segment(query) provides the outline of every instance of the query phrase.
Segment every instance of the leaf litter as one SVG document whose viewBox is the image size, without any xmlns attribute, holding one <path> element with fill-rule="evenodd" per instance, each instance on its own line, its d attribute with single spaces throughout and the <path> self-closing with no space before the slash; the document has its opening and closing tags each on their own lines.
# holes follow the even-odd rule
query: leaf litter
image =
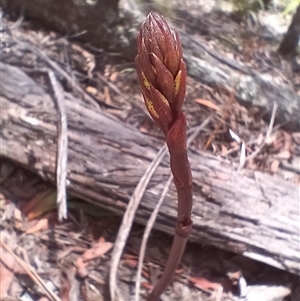
<svg viewBox="0 0 300 301">
<path fill-rule="evenodd" d="M 62 223 L 53 223 L 52 228 L 48 226 L 46 220 L 50 218 L 49 212 L 38 218 L 30 221 L 22 216 L 22 227 L 20 227 L 19 214 L 13 215 L 2 221 L 1 232 L 1 239 L 6 240 L 15 254 L 40 275 L 43 280 L 61 300 L 84 300 L 84 294 L 91 294 L 98 297 L 94 300 L 108 300 L 108 273 L 110 265 L 110 253 L 120 222 L 120 218 L 113 216 L 96 218 L 86 213 L 70 209 L 69 213 L 73 215 L 77 223 L 70 218 Z M 247 280 L 247 288 L 255 296 L 263 291 L 267 293 L 271 290 L 273 295 L 281 293 L 283 299 L 291 293 L 290 287 L 294 279 L 292 275 L 246 258 L 210 247 L 202 247 L 196 244 L 189 244 L 180 267 L 171 285 L 162 297 L 162 300 L 170 300 L 188 293 L 190 300 L 209 300 L 213 297 L 223 296 L 220 300 L 238 300 L 238 277 L 233 277 L 234 273 L 241 275 Z M 153 231 L 147 247 L 142 275 L 141 295 L 145 296 L 162 272 L 169 250 L 171 242 L 171 237 L 158 231 Z M 123 295 L 129 299 L 132 291 L 135 286 L 136 272 L 140 246 L 144 227 L 134 224 L 126 247 L 123 254 L 118 272 L 118 285 Z M 43 297 L 44 292 L 40 287 L 40 283 L 32 281 L 22 270 L 10 268 L 7 273 L 8 277 L 1 277 L 2 294 L 22 298 L 25 288 L 30 288 L 27 296 L 28 300 L 37 300 L 35 296 Z M 11 193 L 18 202 L 11 203 L 17 208 L 26 202 L 26 198 L 19 197 L 15 193 L 10 181 L 5 181 L 4 188 L 10 187 Z M 1 251 L 1 261 L 8 262 L 13 259 Z M 13 202 L 7 192 L 4 197 L 7 203 Z M 26 179 L 22 181 L 19 185 L 26 185 Z M 265 279 L 274 284 L 266 285 Z M 32 179 L 34 175 L 29 174 L 28 180 Z M 35 227 L 30 223 L 36 222 Z M 4 214 L 6 209 L 1 209 Z M 26 280 L 21 280 L 20 275 Z M 35 187 L 36 192 L 40 189 Z M 76 298 L 71 296 L 77 294 Z M 40 185 L 44 186 L 41 180 Z"/>
<path fill-rule="evenodd" d="M 69 218 L 61 224 L 56 222 L 55 198 L 56 192 L 54 188 L 45 183 L 36 176 L 7 161 L 1 163 L 1 239 L 9 246 L 16 257 L 1 248 L 0 285 L 1 298 L 8 297 L 18 300 L 53 300 L 53 296 L 45 297 L 41 282 L 32 279 L 28 275 L 31 270 L 38 274 L 47 289 L 57 296 L 58 300 L 107 300 L 108 274 L 110 263 L 110 253 L 120 222 L 119 218 L 98 208 L 91 207 L 79 200 L 69 200 Z M 297 279 L 289 274 L 237 255 L 209 247 L 189 244 L 181 265 L 169 289 L 162 295 L 162 300 L 209 300 L 213 297 L 222 300 L 239 300 L 239 280 L 246 279 L 246 287 L 249 291 L 249 301 L 288 300 L 292 288 Z M 186 110 L 192 127 L 209 114 L 214 113 L 214 118 L 210 125 L 210 130 L 195 141 L 193 147 L 197 149 L 205 149 L 218 156 L 226 157 L 233 161 L 239 162 L 241 149 L 239 143 L 230 134 L 230 130 L 245 143 L 245 151 L 248 156 L 254 153 L 262 144 L 267 132 L 267 125 L 255 116 L 255 111 L 251 112 L 238 104 L 234 98 L 219 87 L 214 88 L 208 87 L 189 78 Z M 93 80 L 95 73 L 95 56 L 88 50 L 65 41 L 63 46 L 57 38 L 55 43 L 52 37 L 41 31 L 36 32 L 26 29 L 33 44 L 41 39 L 51 58 L 55 59 L 66 45 L 70 48 L 70 55 L 80 77 L 87 75 L 88 80 L 82 80 L 83 89 L 108 106 L 107 112 L 112 113 L 123 121 L 143 129 L 151 135 L 159 137 L 159 134 L 149 119 L 141 102 L 132 68 L 124 63 L 108 62 L 105 67 L 104 77 L 106 84 L 103 89 Z M 266 139 L 266 143 L 254 159 L 246 163 L 246 168 L 271 172 L 300 184 L 299 177 L 295 175 L 299 169 L 300 143 L 299 133 L 289 133 L 279 128 L 273 128 L 272 134 Z M 170 247 L 170 237 L 154 230 L 148 245 L 142 276 L 142 296 L 145 296 L 161 273 Z M 143 228 L 135 223 L 123 254 L 118 272 L 118 285 L 126 300 L 129 300 L 135 285 L 135 276 Z M 132 95 L 137 100 L 135 104 L 128 102 L 126 109 L 118 110 L 118 106 L 123 108 L 123 94 Z M 19 258 L 31 268 L 26 272 L 19 265 L 15 258 Z M 13 34 L 21 36 L 24 29 L 21 27 Z M 36 76 L 37 82 L 43 82 L 43 76 Z M 28 53 L 27 57 L 22 59 L 26 68 L 25 60 L 32 59 Z M 40 61 L 31 64 L 38 64 L 37 68 L 44 68 Z M 232 270 L 240 276 L 232 278 Z M 195 102 L 201 105 L 201 109 L 195 106 Z"/>
</svg>

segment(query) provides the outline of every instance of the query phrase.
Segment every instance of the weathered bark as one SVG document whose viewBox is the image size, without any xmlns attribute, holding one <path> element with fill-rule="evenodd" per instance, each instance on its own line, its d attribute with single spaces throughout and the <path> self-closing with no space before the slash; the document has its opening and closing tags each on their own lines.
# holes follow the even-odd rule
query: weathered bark
<svg viewBox="0 0 300 301">
<path fill-rule="evenodd" d="M 293 17 L 292 21 L 286 34 L 284 37 L 278 50 L 279 53 L 284 56 L 291 55 L 295 54 L 297 45 L 298 45 L 300 32 L 300 5 L 299 5 L 296 12 Z"/>
<path fill-rule="evenodd" d="M 227 59 L 222 55 L 206 46 L 205 41 L 198 41 L 182 32 L 181 36 L 189 75 L 210 86 L 226 88 L 243 106 L 257 108 L 256 113 L 261 115 L 263 119 L 269 122 L 275 101 L 278 107 L 275 124 L 280 124 L 286 129 L 294 131 L 300 131 L 300 96 L 289 86 L 282 83 L 282 79 L 276 80 L 272 74 L 257 72 L 231 59 Z M 97 1 L 92 5 L 84 1 L 75 1 L 67 0 L 68 5 L 62 5 L 67 1 L 45 0 L 24 1 L 18 0 L 2 0 L 2 5 L 6 11 L 20 12 L 23 6 L 25 16 L 36 19 L 65 33 L 76 34 L 87 31 L 78 37 L 98 47 L 117 52 L 131 60 L 136 56 L 136 38 L 139 26 L 145 17 L 132 0 L 119 0 L 119 12 L 117 8 L 117 0 L 109 1 Z"/>
<path fill-rule="evenodd" d="M 119 0 L 98 0 L 94 1 L 76 0 L 1 0 L 1 5 L 4 11 L 12 13 L 18 17 L 23 15 L 28 18 L 47 28 L 61 32 L 69 37 L 73 37 L 80 41 L 86 42 L 109 51 L 120 52 L 125 57 L 132 59 L 133 55 L 133 46 L 136 40 L 136 34 L 133 27 L 131 28 L 135 21 L 130 19 L 127 15 L 126 9 L 131 10 L 127 5 L 122 6 L 121 12 L 119 12 Z"/>
<path fill-rule="evenodd" d="M 300 96 L 292 89 L 274 78 L 268 73 L 262 73 L 251 69 L 239 63 L 226 58 L 217 52 L 207 47 L 204 43 L 200 43 L 190 38 L 187 34 L 181 33 L 182 44 L 187 48 L 184 49 L 185 57 L 185 61 L 187 65 L 189 75 L 211 86 L 223 87 L 227 90 L 230 91 L 240 104 L 248 108 L 256 109 L 263 119 L 269 122 L 274 103 L 277 103 L 278 107 L 275 123 L 280 124 L 285 128 L 292 131 L 300 131 Z M 193 55 L 197 52 L 197 56 Z"/>
<path fill-rule="evenodd" d="M 247 256 L 294 273 L 300 273 L 299 194 L 299 187 L 280 178 L 256 171 L 252 172 L 248 171 L 237 172 L 230 162 L 212 156 L 206 153 L 194 150 L 189 156 L 194 180 L 194 211 L 193 216 L 194 228 L 190 239 L 203 244 L 209 244 Z M 122 215 L 129 199 L 142 174 L 161 146 L 161 142 L 142 134 L 134 129 L 119 122 L 102 113 L 98 113 L 83 105 L 79 100 L 66 95 L 66 102 L 69 132 L 68 175 L 70 193 Z M 55 182 L 55 173 L 57 145 L 57 112 L 52 98 L 37 84 L 18 68 L 2 63 L 0 68 L 1 78 L 0 84 L 1 108 L 1 156 L 12 160 L 22 165 L 46 179 Z M 170 173 L 167 157 L 152 178 L 136 216 L 136 221 L 145 224 L 158 199 L 164 184 Z M 176 217 L 176 198 L 173 186 L 164 202 L 156 223 L 156 228 L 173 234 Z"/>
</svg>

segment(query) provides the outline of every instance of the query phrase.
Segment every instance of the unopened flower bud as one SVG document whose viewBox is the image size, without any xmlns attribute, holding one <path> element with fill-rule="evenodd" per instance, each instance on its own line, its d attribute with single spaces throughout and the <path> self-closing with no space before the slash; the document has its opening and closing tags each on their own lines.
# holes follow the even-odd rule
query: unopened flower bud
<svg viewBox="0 0 300 301">
<path fill-rule="evenodd" d="M 179 34 L 172 28 L 170 28 L 163 16 L 151 12 L 147 17 L 146 21 L 142 24 L 138 38 L 138 53 L 135 59 L 138 76 L 147 108 L 150 114 L 154 120 L 166 134 L 181 112 L 186 89 L 186 67 L 183 58 Z"/>
</svg>

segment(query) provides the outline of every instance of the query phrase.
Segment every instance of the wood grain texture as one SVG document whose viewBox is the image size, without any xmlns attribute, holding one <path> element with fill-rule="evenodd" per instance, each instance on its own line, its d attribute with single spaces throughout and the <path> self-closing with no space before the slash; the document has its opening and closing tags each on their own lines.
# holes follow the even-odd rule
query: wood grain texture
<svg viewBox="0 0 300 301">
<path fill-rule="evenodd" d="M 293 131 L 300 131 L 300 97 L 289 84 L 289 80 L 277 75 L 281 71 L 271 72 L 267 70 L 253 70 L 242 63 L 226 57 L 227 56 L 213 49 L 197 34 L 192 37 L 182 31 L 180 33 L 189 75 L 206 84 L 224 89 L 231 93 L 243 106 L 256 109 L 256 113 L 268 123 L 273 109 L 274 101 L 278 106 L 275 124 L 280 124 L 286 129 Z M 64 34 L 76 34 L 79 39 L 106 50 L 119 53 L 124 57 L 133 61 L 136 54 L 136 38 L 140 25 L 145 19 L 145 15 L 133 0 L 94 1 L 92 5 L 82 0 L 75 1 L 41 0 L 28 1 L 14 0 L 2 0 L 2 6 L 5 11 L 13 12 L 19 16 L 21 11 L 29 18 L 40 22 L 50 29 L 54 28 Z M 188 12 L 181 11 L 180 17 L 188 21 L 191 17 Z"/>
<path fill-rule="evenodd" d="M 264 173 L 247 171 L 237 172 L 230 162 L 193 149 L 189 154 L 194 180 L 194 209 L 193 214 L 194 228 L 190 239 L 199 243 L 212 245 L 250 257 L 296 274 L 300 274 L 299 187 L 284 180 Z M 162 143 L 147 136 L 105 114 L 93 111 L 79 100 L 66 95 L 66 103 L 69 131 L 68 188 L 70 193 L 122 215 L 125 210 L 129 198 L 143 173 Z M 41 86 L 37 84 L 18 68 L 1 63 L 0 72 L 2 80 L 0 81 L 1 111 L 1 157 L 7 158 L 24 166 L 49 181 L 55 182 L 55 167 L 57 147 L 57 112 L 52 98 Z M 145 224 L 158 199 L 170 172 L 167 157 L 153 176 L 136 216 L 136 221 Z M 173 185 L 163 204 L 155 226 L 157 229 L 173 234 L 176 214 L 176 197 Z"/>
</svg>

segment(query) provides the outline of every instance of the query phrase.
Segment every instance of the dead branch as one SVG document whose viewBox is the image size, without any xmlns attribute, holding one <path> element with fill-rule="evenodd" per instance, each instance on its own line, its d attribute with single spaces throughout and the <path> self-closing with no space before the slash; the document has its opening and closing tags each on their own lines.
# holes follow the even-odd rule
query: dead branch
<svg viewBox="0 0 300 301">
<path fill-rule="evenodd" d="M 25 16 L 38 21 L 46 26 L 69 35 L 74 34 L 83 41 L 110 51 L 119 53 L 123 57 L 133 60 L 136 53 L 136 38 L 139 27 L 145 16 L 132 0 L 96 1 L 89 5 L 86 1 L 70 1 L 64 2 L 56 0 L 37 0 L 31 1 L 9 0 L 2 0 L 2 6 L 5 11 Z M 231 59 L 226 58 L 223 54 L 209 48 L 205 41 L 192 37 L 181 31 L 180 33 L 189 75 L 208 85 L 222 87 L 232 93 L 239 103 L 249 108 L 256 108 L 258 113 L 268 124 L 271 117 L 274 101 L 278 106 L 275 125 L 280 124 L 288 130 L 299 131 L 300 127 L 300 96 L 290 86 L 275 78 L 267 72 L 257 72 Z"/>
<path fill-rule="evenodd" d="M 194 178 L 194 228 L 190 240 L 204 244 L 208 244 L 253 258 L 279 268 L 295 273 L 300 273 L 299 244 L 299 187 L 280 178 L 257 171 L 243 170 L 239 172 L 229 161 L 214 157 L 204 152 L 194 150 L 190 155 L 190 161 Z M 141 177 L 161 146 L 158 141 L 143 134 L 101 112 L 96 112 L 79 100 L 66 95 L 65 99 L 68 122 L 68 189 L 71 194 L 122 215 L 126 209 L 128 201 Z M 43 178 L 54 183 L 56 178 L 57 134 L 57 111 L 49 94 L 18 68 L 2 63 L 0 67 L 1 125 L 0 133 L 1 145 L 1 157 L 10 159 L 38 174 Z M 135 221 L 145 224 L 153 210 L 170 172 L 167 157 L 158 168 L 152 178 L 136 215 Z M 173 234 L 176 212 L 175 191 L 172 185 L 159 214 L 155 225 L 157 229 Z"/>
</svg>

